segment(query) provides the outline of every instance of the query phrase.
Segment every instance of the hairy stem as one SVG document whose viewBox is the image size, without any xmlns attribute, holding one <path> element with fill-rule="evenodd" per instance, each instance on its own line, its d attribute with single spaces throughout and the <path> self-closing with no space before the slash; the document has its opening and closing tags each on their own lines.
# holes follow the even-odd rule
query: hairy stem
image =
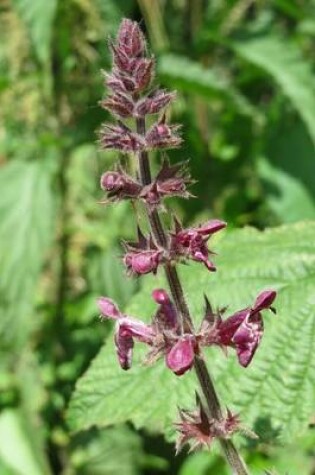
<svg viewBox="0 0 315 475">
<path fill-rule="evenodd" d="M 222 419 L 222 412 L 217 394 L 211 377 L 204 360 L 201 356 L 195 356 L 194 366 L 199 383 L 207 404 L 210 416 L 217 420 Z M 181 317 L 182 323 L 181 325 L 184 332 L 190 332 L 193 328 L 193 324 L 180 280 L 177 271 L 176 266 L 171 264 L 165 264 L 165 271 L 168 283 L 178 312 Z M 225 456 L 233 471 L 237 475 L 250 475 L 242 458 L 231 440 L 219 439 L 221 447 Z M 165 248 L 168 243 L 168 238 L 159 215 L 157 209 L 151 210 L 147 209 L 152 234 L 157 245 Z M 151 183 L 151 173 L 149 160 L 147 151 L 138 153 L 140 180 L 143 186 L 147 185 Z M 137 132 L 143 135 L 145 134 L 145 119 L 140 118 L 136 120 Z"/>
</svg>

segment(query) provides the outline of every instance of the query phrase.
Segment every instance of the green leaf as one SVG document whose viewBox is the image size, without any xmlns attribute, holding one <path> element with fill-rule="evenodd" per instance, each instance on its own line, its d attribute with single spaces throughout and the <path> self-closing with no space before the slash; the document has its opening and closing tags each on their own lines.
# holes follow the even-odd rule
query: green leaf
<svg viewBox="0 0 315 475">
<path fill-rule="evenodd" d="M 38 162 L 27 163 L 15 161 L 8 164 L 0 170 L 0 186 L 2 194 L 0 205 L 0 219 L 1 223 L 0 234 L 1 245 L 0 250 L 0 333 L 1 345 L 13 345 L 17 347 L 26 340 L 30 331 L 38 324 L 32 314 L 36 287 L 45 256 L 52 239 L 52 230 L 54 202 L 51 190 L 51 170 L 47 168 L 45 164 Z"/>
<path fill-rule="evenodd" d="M 118 247 L 114 247 L 113 250 L 109 250 L 102 253 L 95 253 L 95 255 L 90 258 L 89 269 L 88 268 L 89 279 L 94 293 L 101 295 L 104 293 L 110 296 L 122 306 L 125 306 L 135 292 L 138 283 L 136 280 L 130 279 L 126 280 L 125 270 L 120 259 L 118 258 L 122 251 Z"/>
<path fill-rule="evenodd" d="M 18 410 L 5 409 L 0 416 L 0 437 L 1 441 L 0 448 L 0 456 L 7 467 L 11 469 L 14 475 L 47 475 L 50 473 L 48 468 L 44 468 L 34 452 L 32 447 L 30 434 L 26 428 L 23 418 Z"/>
<path fill-rule="evenodd" d="M 313 142 L 315 142 L 315 80 L 309 63 L 302 57 L 301 53 L 296 45 L 287 39 L 274 35 L 268 35 L 235 42 L 233 46 L 238 55 L 257 66 L 261 68 L 273 78 L 280 87 L 283 93 L 288 97 L 306 125 Z"/>
<path fill-rule="evenodd" d="M 198 63 L 187 58 L 171 54 L 160 56 L 158 63 L 158 67 L 159 75 L 165 83 L 184 92 L 200 95 L 207 98 L 212 98 L 216 96 L 220 96 L 225 98 L 237 106 L 238 110 L 243 114 L 253 116 L 259 120 L 263 120 L 259 113 L 247 100 L 244 96 L 231 85 L 227 78 L 215 70 L 206 69 Z"/>
<path fill-rule="evenodd" d="M 203 293 L 206 292 L 214 306 L 229 306 L 229 313 L 251 304 L 259 291 L 268 288 L 276 288 L 279 292 L 276 304 L 278 315 L 267 314 L 265 319 L 266 329 L 262 343 L 250 367 L 246 369 L 240 367 L 232 350 L 226 359 L 220 349 L 212 348 L 207 352 L 209 365 L 224 404 L 241 413 L 242 418 L 251 428 L 258 418 L 266 417 L 275 429 L 281 432 L 283 439 L 289 439 L 307 426 L 313 411 L 315 400 L 314 380 L 315 376 L 315 277 L 314 273 L 315 257 L 315 222 L 304 222 L 272 229 L 262 232 L 249 228 L 232 232 L 214 247 L 219 254 L 216 259 L 218 267 L 217 275 L 207 273 L 202 267 L 195 264 L 182 268 L 181 273 L 192 314 L 197 322 L 203 315 Z M 113 344 L 110 340 L 102 349 L 84 376 L 79 380 L 68 411 L 68 421 L 74 431 L 94 425 L 104 426 L 130 420 L 138 427 L 170 433 L 177 413 L 177 405 L 188 407 L 192 404 L 196 382 L 193 372 L 178 378 L 166 369 L 162 361 L 148 369 L 140 364 L 143 357 L 143 345 L 138 344 L 134 365 L 129 372 L 121 371 L 117 363 Z M 134 297 L 128 311 L 132 315 L 149 319 L 155 307 L 150 296 L 152 289 L 165 284 L 158 278 L 148 278 L 141 292 Z"/>
<path fill-rule="evenodd" d="M 47 1 L 43 0 L 12 0 L 13 5 L 28 29 L 32 44 L 38 58 L 44 65 L 48 61 L 50 54 L 50 49 L 52 34 L 53 24 L 56 12 L 57 4 L 57 0 L 51 0 Z"/>
<path fill-rule="evenodd" d="M 273 166 L 266 160 L 261 159 L 258 164 L 258 172 L 260 176 L 267 184 L 267 189 L 272 189 L 266 195 L 265 202 L 281 222 L 286 223 L 299 221 L 302 219 L 315 219 L 315 205 L 311 196 L 305 185 L 295 177 L 291 176 L 284 171 Z"/>
<path fill-rule="evenodd" d="M 144 456 L 140 436 L 126 427 L 122 426 L 99 431 L 94 429 L 90 431 L 80 434 L 75 438 L 74 443 L 75 447 L 70 458 L 70 462 L 74 473 L 82 475 L 138 475 Z"/>
</svg>

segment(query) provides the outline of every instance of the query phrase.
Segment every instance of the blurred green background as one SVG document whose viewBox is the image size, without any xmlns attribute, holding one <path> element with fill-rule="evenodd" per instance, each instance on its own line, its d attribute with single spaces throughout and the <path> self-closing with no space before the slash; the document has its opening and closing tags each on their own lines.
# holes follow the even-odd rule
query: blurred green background
<svg viewBox="0 0 315 475">
<path fill-rule="evenodd" d="M 139 287 L 139 281 L 126 280 L 119 261 L 121 237 L 133 237 L 135 226 L 127 203 L 105 208 L 97 203 L 103 196 L 99 188 L 99 175 L 111 166 L 117 158 L 114 153 L 98 151 L 95 132 L 109 116 L 97 105 L 105 93 L 101 70 L 111 67 L 106 38 L 115 34 L 122 16 L 141 21 L 157 59 L 157 82 L 163 86 L 178 91 L 178 99 L 172 108 L 172 120 L 183 123 L 184 147 L 169 154 L 173 162 L 189 158 L 193 177 L 198 181 L 192 190 L 199 199 L 173 202 L 186 224 L 211 216 L 227 220 L 232 228 L 250 224 L 260 228 L 315 218 L 315 95 L 314 90 L 315 0 L 1 0 L 0 9 L 0 339 L 0 475 L 82 474 L 86 475 L 171 474 L 188 475 L 227 474 L 221 459 L 216 453 L 183 454 L 174 459 L 173 446 L 157 435 L 137 432 L 129 425 L 71 434 L 65 421 L 65 411 L 75 384 L 99 349 L 111 326 L 98 322 L 95 300 L 100 294 L 109 295 L 124 307 Z M 264 442 L 247 445 L 247 456 L 258 471 L 266 459 L 279 474 L 315 474 L 315 431 L 311 430 L 291 447 L 274 446 Z"/>
</svg>

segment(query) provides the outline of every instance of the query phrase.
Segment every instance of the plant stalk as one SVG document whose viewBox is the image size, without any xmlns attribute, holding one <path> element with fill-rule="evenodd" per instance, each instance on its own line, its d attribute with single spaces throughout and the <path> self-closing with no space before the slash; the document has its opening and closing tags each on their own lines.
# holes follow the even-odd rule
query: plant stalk
<svg viewBox="0 0 315 475">
<path fill-rule="evenodd" d="M 201 356 L 195 356 L 194 367 L 202 391 L 206 400 L 210 416 L 217 420 L 222 420 L 222 412 L 217 394 L 211 377 L 204 360 Z M 171 264 L 165 264 L 165 271 L 167 279 L 176 308 L 182 320 L 182 327 L 184 332 L 189 332 L 193 330 L 193 324 L 180 280 L 177 271 L 176 266 Z M 232 473 L 236 475 L 250 475 L 243 460 L 232 441 L 220 438 L 220 444 L 227 461 L 232 469 Z M 150 223 L 151 231 L 156 244 L 164 248 L 168 245 L 168 238 L 165 232 L 157 209 L 151 210 L 147 209 L 148 218 Z M 151 183 L 151 172 L 148 154 L 145 150 L 138 153 L 139 171 L 141 184 L 145 186 Z M 145 118 L 138 118 L 136 122 L 137 133 L 145 135 Z"/>
</svg>

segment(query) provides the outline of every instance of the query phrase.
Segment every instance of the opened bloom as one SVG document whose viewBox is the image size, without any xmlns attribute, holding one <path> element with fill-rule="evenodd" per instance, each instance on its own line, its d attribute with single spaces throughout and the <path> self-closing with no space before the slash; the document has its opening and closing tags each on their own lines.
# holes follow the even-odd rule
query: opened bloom
<svg viewBox="0 0 315 475">
<path fill-rule="evenodd" d="M 217 232 L 226 227 L 226 223 L 220 220 L 211 220 L 198 227 L 183 229 L 180 223 L 176 219 L 175 224 L 175 232 L 171 233 L 172 241 L 172 249 L 178 256 L 182 256 L 203 263 L 209 271 L 215 271 L 216 269 L 214 263 L 209 259 L 209 255 L 212 254 L 208 249 L 207 242 L 212 235 Z"/>
<path fill-rule="evenodd" d="M 222 311 L 214 315 L 208 301 L 206 308 L 206 314 L 201 327 L 201 344 L 205 346 L 215 344 L 223 347 L 231 347 L 235 349 L 240 364 L 245 367 L 249 365 L 260 343 L 263 334 L 264 326 L 261 310 L 268 310 L 275 311 L 272 305 L 276 297 L 276 292 L 273 290 L 265 290 L 258 295 L 253 307 L 248 307 L 237 312 L 225 320 L 222 319 Z"/>
</svg>

